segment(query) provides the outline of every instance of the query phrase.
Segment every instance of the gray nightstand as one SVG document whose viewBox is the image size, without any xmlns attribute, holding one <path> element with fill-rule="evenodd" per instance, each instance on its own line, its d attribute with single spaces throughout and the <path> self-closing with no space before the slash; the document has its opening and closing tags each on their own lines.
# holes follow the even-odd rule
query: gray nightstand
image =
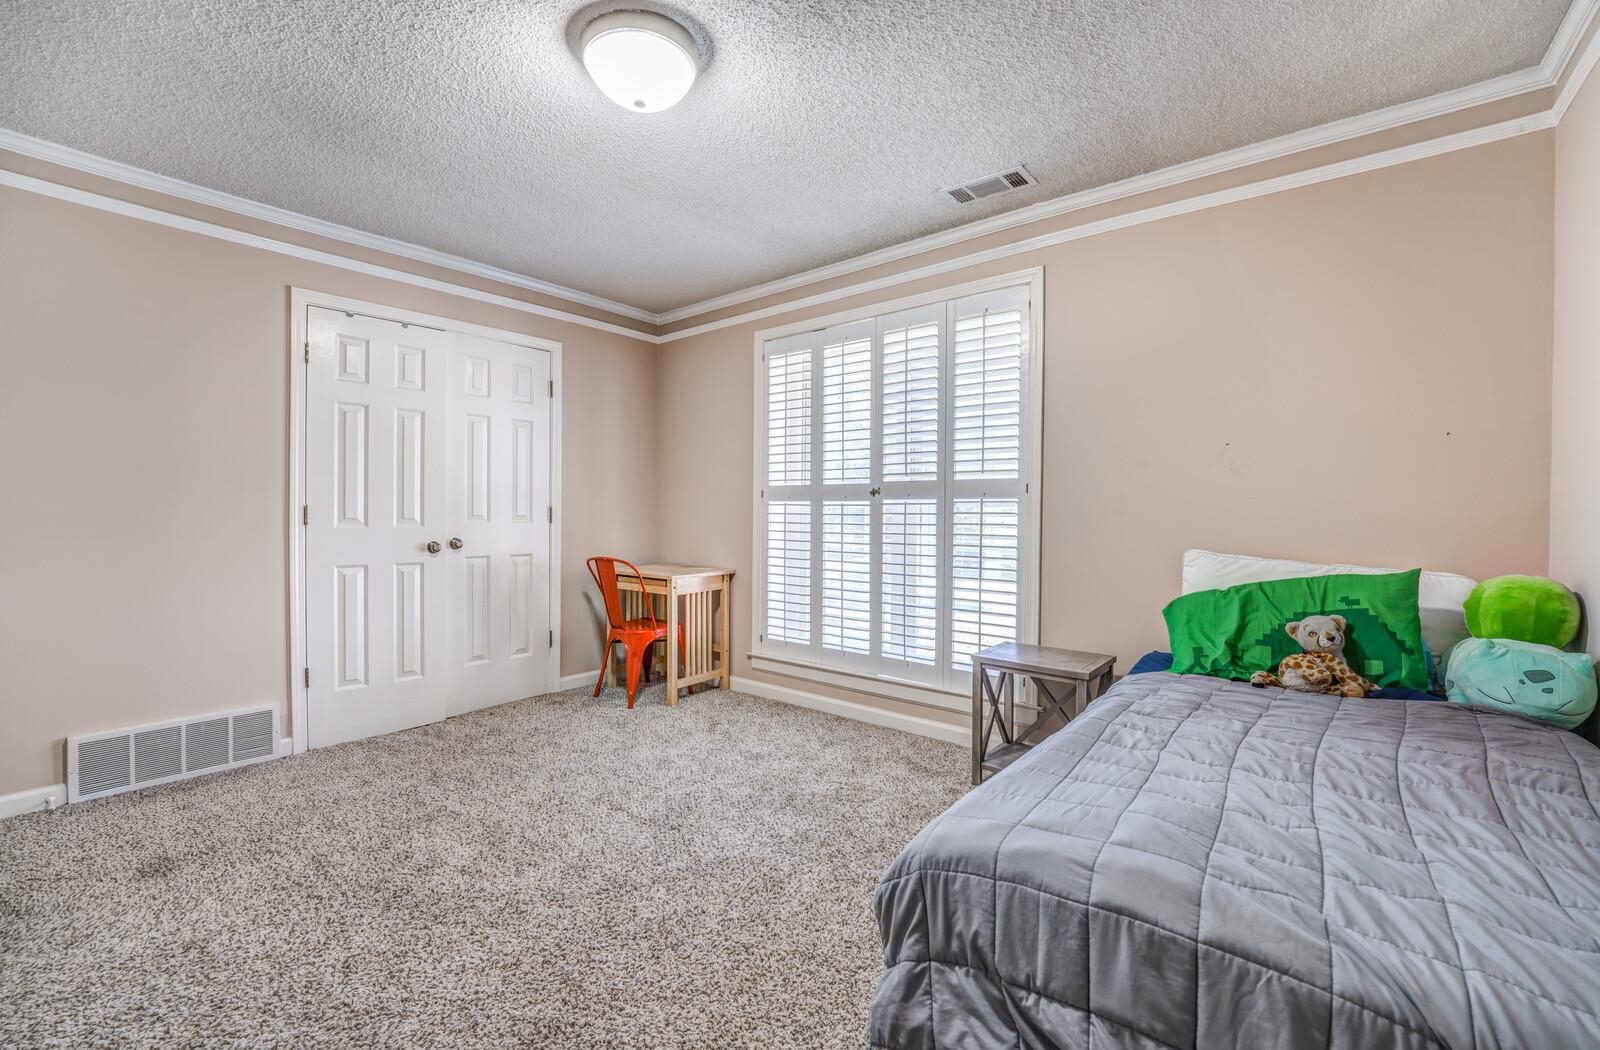
<svg viewBox="0 0 1600 1050">
<path fill-rule="evenodd" d="M 1109 655 L 1006 642 L 973 654 L 972 705 L 972 784 L 980 784 L 985 776 L 1003 769 L 1060 726 L 1048 724 L 1058 716 L 1062 725 L 1080 712 L 1111 685 L 1115 658 Z M 1033 681 L 1041 703 L 1037 718 L 1019 731 L 1015 719 L 1015 679 L 1018 675 Z M 990 736 L 998 726 L 1001 741 L 990 747 Z"/>
</svg>

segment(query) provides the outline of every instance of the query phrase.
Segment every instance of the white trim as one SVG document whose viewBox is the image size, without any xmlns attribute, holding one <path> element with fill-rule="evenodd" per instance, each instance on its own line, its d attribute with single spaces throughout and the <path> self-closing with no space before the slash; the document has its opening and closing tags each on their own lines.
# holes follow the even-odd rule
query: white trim
<svg viewBox="0 0 1600 1050">
<path fill-rule="evenodd" d="M 407 242 L 370 233 L 201 186 L 6 129 L 0 128 L 0 149 L 128 185 L 363 248 L 370 249 L 625 316 L 655 324 L 657 315 L 641 308 Z"/>
<path fill-rule="evenodd" d="M 985 236 L 1022 225 L 1300 153 L 1552 87 L 1557 83 L 1600 0 L 1576 0 L 1568 11 L 1538 66 L 1445 92 L 1314 127 L 1041 202 L 792 275 L 669 310 L 656 314 L 657 324 L 668 324 Z"/>
<path fill-rule="evenodd" d="M 613 333 L 658 345 L 753 321 L 797 311 L 1056 244 L 1174 216 L 1418 160 L 1555 127 L 1600 56 L 1595 39 L 1579 54 L 1574 51 L 1600 7 L 1600 0 L 1574 0 L 1539 66 L 1463 88 L 1072 194 L 733 293 L 656 314 L 569 290 L 548 292 L 654 324 L 666 324 L 1032 222 L 1468 108 L 1555 86 L 1571 65 L 1571 74 L 1551 107 L 1518 118 L 1118 216 L 880 278 L 776 304 L 661 335 L 229 228 L 0 169 L 0 185 L 261 249 Z M 163 189 L 167 178 L 0 129 L 0 147 L 97 175 L 222 208 L 229 195 L 200 199 L 215 192 L 181 182 L 192 194 Z M 461 260 L 468 273 L 543 292 L 543 282 Z M 244 202 L 282 215 L 269 220 L 330 237 L 306 217 L 305 224 L 283 221 L 295 213 Z M 347 241 L 388 251 L 376 239 Z M 431 256 L 413 254 L 406 256 L 445 267 Z"/>
<path fill-rule="evenodd" d="M 880 696 L 928 707 L 959 712 L 970 710 L 970 695 L 957 691 L 943 689 L 927 684 L 816 664 L 810 661 L 757 652 L 747 653 L 753 670 L 762 673 L 809 681 L 862 693 Z"/>
<path fill-rule="evenodd" d="M 663 344 L 760 319 L 802 311 L 824 304 L 974 267 L 990 262 L 1134 226 L 1407 163 L 1555 127 L 1554 112 L 1547 110 L 1518 118 L 1335 163 L 1143 209 L 1009 243 L 1003 245 L 762 308 L 658 336 L 656 341 Z M 813 322 L 800 322 L 803 331 Z"/>
<path fill-rule="evenodd" d="M 1557 124 L 1563 118 L 1600 58 L 1600 32 L 1596 32 L 1572 63 L 1568 77 L 1552 107 L 1552 111 Z M 1581 31 L 1570 45 L 1576 48 Z M 1564 21 L 1563 30 L 1568 25 Z M 1586 20 L 1584 30 L 1588 28 Z"/>
<path fill-rule="evenodd" d="M 95 176 L 319 236 L 528 290 L 656 325 L 664 325 L 1055 216 L 1449 114 L 1556 86 L 1565 72 L 1577 46 L 1600 5 L 1600 0 L 1574 0 L 1538 66 L 1445 92 L 1311 128 L 1038 203 L 824 266 L 664 311 L 656 312 L 407 242 L 380 236 L 169 177 L 0 127 L 0 148 Z M 552 309 L 547 315 L 657 341 L 651 335 Z M 1555 108 L 1557 120 L 1595 59 L 1588 54 L 1588 66 L 1570 80 Z"/>
<path fill-rule="evenodd" d="M 1556 31 L 1540 64 L 1539 68 L 1553 86 L 1566 71 L 1580 42 L 1600 8 L 1600 0 L 1574 0 Z"/>
<path fill-rule="evenodd" d="M 65 783 L 58 783 L 0 796 L 0 820 L 23 814 L 54 809 L 67 803 L 67 787 Z"/>
<path fill-rule="evenodd" d="M 733 676 L 731 684 L 733 691 L 754 695 L 854 720 L 965 746 L 970 744 L 970 729 L 964 725 L 952 724 L 923 717 L 898 713 L 850 701 L 836 699 L 740 676 Z"/>
<path fill-rule="evenodd" d="M 62 185 L 7 170 L 0 170 L 0 186 L 5 186 L 237 244 L 478 301 L 560 321 L 580 325 L 652 343 L 657 341 L 653 334 L 518 299 L 282 241 Z"/>
<path fill-rule="evenodd" d="M 600 673 L 600 667 L 592 670 L 562 676 L 558 683 L 558 691 L 565 691 L 578 688 L 592 688 Z"/>
<path fill-rule="evenodd" d="M 545 686 L 550 692 L 560 688 L 561 606 L 560 528 L 564 515 L 561 481 L 562 446 L 561 409 L 565 391 L 561 381 L 563 349 L 562 342 L 445 317 L 292 286 L 290 304 L 290 468 L 288 517 L 290 544 L 289 596 L 291 615 L 291 638 L 289 670 L 293 751 L 298 754 L 308 749 L 308 692 L 303 675 L 308 662 L 304 600 L 304 528 L 301 509 L 307 502 L 305 488 L 305 410 L 307 367 L 304 356 L 308 307 L 320 307 L 348 311 L 550 352 L 553 388 L 550 410 L 551 502 L 553 509 L 550 537 L 551 585 L 549 595 L 549 618 L 552 642 Z"/>
<path fill-rule="evenodd" d="M 771 341 L 989 292 L 1026 287 L 1029 296 L 1028 407 L 1029 417 L 1023 452 L 1028 465 L 1025 483 L 1027 517 L 1021 524 L 1025 534 L 1020 554 L 1019 576 L 1036 581 L 1032 593 L 1018 612 L 1019 641 L 1037 643 L 1041 620 L 1042 590 L 1038 585 L 1042 541 L 1042 472 L 1044 329 L 1044 267 L 1036 266 L 759 330 L 752 337 L 756 374 L 752 392 L 755 442 L 766 440 L 766 376 L 760 361 Z M 798 675 L 846 688 L 892 696 L 924 705 L 949 709 L 967 707 L 966 693 L 844 668 L 786 654 L 768 642 L 769 649 L 749 653 L 753 666 L 768 673 Z M 752 465 L 752 549 L 751 626 L 752 650 L 759 650 L 765 630 L 766 515 L 764 491 L 767 487 L 765 455 L 758 444 Z M 941 550 L 941 577 L 949 576 Z M 820 412 L 820 397 L 813 397 L 813 408 Z"/>
<path fill-rule="evenodd" d="M 66 783 L 59 783 L 0 796 L 0 819 L 33 812 L 52 810 L 67 804 L 68 796 Z M 275 756 L 280 758 L 292 754 L 294 750 L 292 737 L 281 737 Z"/>
</svg>

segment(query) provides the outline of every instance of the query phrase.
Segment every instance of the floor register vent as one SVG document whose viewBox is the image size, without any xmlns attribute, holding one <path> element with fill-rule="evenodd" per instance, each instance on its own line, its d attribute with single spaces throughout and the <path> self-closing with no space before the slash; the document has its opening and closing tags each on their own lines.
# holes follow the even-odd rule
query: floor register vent
<svg viewBox="0 0 1600 1050">
<path fill-rule="evenodd" d="M 274 758 L 277 754 L 279 709 L 274 705 L 68 738 L 68 802 L 78 802 Z"/>
</svg>

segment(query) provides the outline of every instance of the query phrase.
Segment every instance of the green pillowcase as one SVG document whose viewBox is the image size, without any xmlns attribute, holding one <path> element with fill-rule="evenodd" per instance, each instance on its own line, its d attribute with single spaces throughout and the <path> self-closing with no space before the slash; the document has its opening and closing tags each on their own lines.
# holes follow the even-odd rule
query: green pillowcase
<svg viewBox="0 0 1600 1050">
<path fill-rule="evenodd" d="M 1286 624 L 1314 615 L 1341 615 L 1347 620 L 1345 659 L 1355 671 L 1379 686 L 1428 690 L 1429 680 L 1418 606 L 1419 569 L 1388 575 L 1345 574 L 1294 578 L 1192 593 L 1174 600 L 1162 611 L 1168 627 L 1174 673 L 1198 674 L 1246 681 L 1255 670 L 1276 671 L 1282 658 L 1301 651 L 1298 642 L 1286 633 Z"/>
</svg>

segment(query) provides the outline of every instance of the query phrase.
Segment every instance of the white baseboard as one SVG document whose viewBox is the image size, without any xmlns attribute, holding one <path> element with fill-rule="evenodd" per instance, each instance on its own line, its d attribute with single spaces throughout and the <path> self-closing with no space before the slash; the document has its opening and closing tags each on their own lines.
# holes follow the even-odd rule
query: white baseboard
<svg viewBox="0 0 1600 1050">
<path fill-rule="evenodd" d="M 917 716 L 888 711 L 875 707 L 850 701 L 841 700 L 735 675 L 732 680 L 733 690 L 747 693 L 888 728 L 962 745 L 970 744 L 970 731 L 968 727 Z"/>
<path fill-rule="evenodd" d="M 739 676 L 733 676 L 731 685 L 734 690 L 889 728 L 963 745 L 970 744 L 970 730 L 965 726 L 946 723 L 932 719 L 889 711 L 856 702 L 841 700 Z M 560 680 L 561 690 L 592 686 L 599 674 L 599 669 L 563 676 Z"/>
<path fill-rule="evenodd" d="M 0 796 L 0 819 L 27 813 L 53 809 L 67 804 L 67 790 L 65 784 L 55 784 Z M 280 738 L 276 757 L 285 757 L 293 754 L 293 736 Z"/>
<path fill-rule="evenodd" d="M 598 668 L 593 670 L 562 676 L 559 681 L 559 689 L 563 691 L 586 686 L 592 687 L 601 672 Z"/>
<path fill-rule="evenodd" d="M 65 784 L 53 784 L 46 786 L 0 796 L 0 819 L 55 808 L 66 803 L 67 791 Z"/>
</svg>

